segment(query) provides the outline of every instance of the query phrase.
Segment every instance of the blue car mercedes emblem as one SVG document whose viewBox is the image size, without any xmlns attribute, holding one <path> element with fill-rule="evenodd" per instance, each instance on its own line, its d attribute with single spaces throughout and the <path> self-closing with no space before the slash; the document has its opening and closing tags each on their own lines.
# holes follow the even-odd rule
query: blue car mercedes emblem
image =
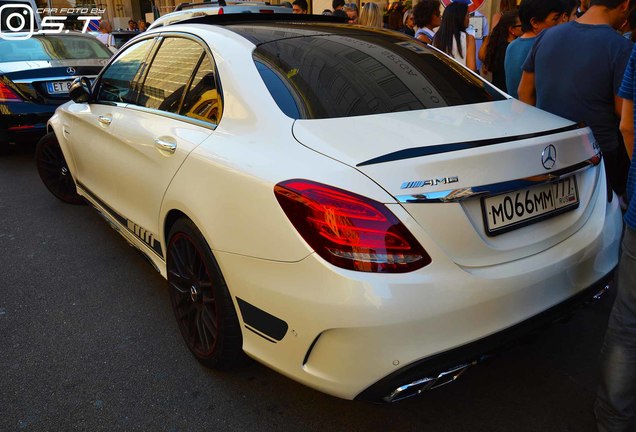
<svg viewBox="0 0 636 432">
<path fill-rule="evenodd" d="M 77 72 L 76 71 L 73 67 L 69 67 L 66 69 L 66 73 L 69 75 L 73 75 Z"/>
<path fill-rule="evenodd" d="M 545 147 L 541 155 L 541 160 L 544 168 L 548 170 L 553 168 L 556 163 L 556 149 L 554 145 L 551 144 Z"/>
</svg>

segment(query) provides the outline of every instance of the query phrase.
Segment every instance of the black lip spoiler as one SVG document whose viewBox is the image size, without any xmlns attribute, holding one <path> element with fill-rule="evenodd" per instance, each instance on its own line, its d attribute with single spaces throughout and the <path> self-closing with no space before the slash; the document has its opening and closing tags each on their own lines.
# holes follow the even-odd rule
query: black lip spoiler
<svg viewBox="0 0 636 432">
<path fill-rule="evenodd" d="M 585 127 L 583 123 L 573 124 L 573 125 L 556 129 L 527 134 L 480 140 L 454 143 L 404 149 L 371 159 L 360 163 L 356 165 L 358 167 L 419 157 L 432 155 L 456 151 L 486 146 L 508 142 L 528 139 L 575 130 Z"/>
</svg>

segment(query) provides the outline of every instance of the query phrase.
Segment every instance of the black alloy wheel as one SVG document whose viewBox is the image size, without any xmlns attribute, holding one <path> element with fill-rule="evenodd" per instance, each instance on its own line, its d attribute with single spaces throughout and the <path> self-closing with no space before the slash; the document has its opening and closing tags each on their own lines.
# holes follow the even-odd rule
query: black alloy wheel
<svg viewBox="0 0 636 432">
<path fill-rule="evenodd" d="M 188 348 L 201 363 L 210 368 L 225 369 L 240 363 L 243 358 L 242 341 L 238 319 L 228 290 L 219 268 L 207 244 L 194 224 L 189 219 L 179 219 L 170 230 L 167 254 L 167 276 L 172 306 L 182 335 Z"/>
<path fill-rule="evenodd" d="M 49 133 L 39 140 L 35 152 L 36 164 L 38 173 L 41 179 L 49 191 L 57 198 L 66 203 L 73 204 L 85 204 L 84 198 L 77 194 L 76 186 L 56 137 L 54 133 Z"/>
</svg>

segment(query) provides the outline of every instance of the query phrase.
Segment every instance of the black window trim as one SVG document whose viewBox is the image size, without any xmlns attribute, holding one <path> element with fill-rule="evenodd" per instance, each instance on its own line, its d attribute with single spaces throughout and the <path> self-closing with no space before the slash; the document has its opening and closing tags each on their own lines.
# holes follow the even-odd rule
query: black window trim
<svg viewBox="0 0 636 432">
<path fill-rule="evenodd" d="M 146 66 L 148 63 L 149 59 L 157 49 L 157 35 L 148 35 L 148 36 L 136 39 L 132 43 L 128 43 L 121 48 L 110 60 L 108 64 L 103 67 L 94 82 L 91 90 L 92 92 L 91 98 L 89 101 L 90 104 L 124 107 L 130 103 L 124 102 L 115 102 L 98 100 L 97 97 L 103 76 L 106 70 L 125 52 L 124 48 L 130 45 L 137 44 L 150 39 L 154 39 L 153 43 L 143 59 L 142 63 L 143 63 L 145 69 L 140 72 L 144 75 L 147 69 Z"/>
<path fill-rule="evenodd" d="M 282 84 L 288 91 L 296 106 L 296 109 L 299 114 L 298 118 L 291 117 L 284 112 L 278 104 L 278 102 L 268 87 L 268 89 L 268 94 L 282 113 L 286 116 L 295 120 L 299 120 L 309 116 L 308 112 L 309 108 L 302 101 L 299 97 L 299 92 L 294 87 L 292 82 L 284 77 L 277 68 L 267 57 L 256 51 L 252 52 L 252 59 L 258 70 L 257 62 L 268 68 L 271 72 L 279 78 Z M 257 72 L 263 81 L 265 82 L 260 72 Z M 265 83 L 267 88 L 267 83 Z"/>
<path fill-rule="evenodd" d="M 133 41 L 134 44 L 149 39 L 154 39 L 154 43 L 150 48 L 143 61 L 143 68 L 139 81 L 141 85 L 140 91 L 143 87 L 149 70 L 164 40 L 169 37 L 177 37 L 191 40 L 197 43 L 202 47 L 203 51 L 194 68 L 191 75 L 188 80 L 179 104 L 179 112 L 180 112 L 186 95 L 195 76 L 198 69 L 207 54 L 214 67 L 215 81 L 222 108 L 225 106 L 222 88 L 219 78 L 217 63 L 211 51 L 205 42 L 197 36 L 191 34 L 178 32 L 173 31 L 150 35 Z M 218 127 L 218 123 L 214 123 L 196 119 L 178 113 L 172 113 L 157 109 L 144 107 L 137 104 L 140 94 L 139 90 L 135 103 L 127 102 L 116 102 L 91 100 L 90 103 L 102 105 L 117 106 L 135 110 L 142 112 L 147 112 L 167 118 L 179 120 L 184 122 L 214 130 Z M 119 51 L 102 70 L 95 81 L 93 90 L 97 90 L 101 83 L 101 79 L 104 72 L 124 50 L 131 43 L 127 43 Z M 94 92 L 93 97 L 96 98 L 98 92 Z M 223 109 L 220 118 L 223 118 Z"/>
<path fill-rule="evenodd" d="M 181 97 L 177 113 L 171 113 L 166 111 L 150 108 L 143 107 L 137 104 L 129 104 L 128 108 L 133 108 L 140 111 L 152 113 L 166 117 L 181 120 L 193 124 L 214 130 L 218 127 L 218 123 L 207 122 L 179 114 L 182 108 L 183 103 L 188 90 L 195 77 L 203 58 L 208 55 L 214 67 L 215 81 L 219 97 L 221 101 L 221 106 L 225 107 L 222 89 L 220 83 L 217 65 L 214 57 L 211 51 L 203 39 L 193 34 L 177 32 L 172 32 L 163 32 L 158 35 L 156 44 L 152 51 L 152 55 L 148 62 L 148 66 L 143 74 L 141 88 L 143 89 L 147 75 L 161 46 L 166 38 L 181 38 L 190 40 L 200 45 L 203 50 L 203 52 L 196 64 L 188 80 L 184 91 Z M 223 111 L 221 111 L 221 119 L 223 115 Z M 141 93 L 136 94 L 138 98 Z"/>
</svg>

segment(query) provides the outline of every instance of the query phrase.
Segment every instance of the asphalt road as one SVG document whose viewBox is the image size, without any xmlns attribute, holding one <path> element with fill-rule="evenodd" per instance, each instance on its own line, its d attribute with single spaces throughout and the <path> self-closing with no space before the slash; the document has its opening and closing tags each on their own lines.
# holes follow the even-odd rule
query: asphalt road
<svg viewBox="0 0 636 432">
<path fill-rule="evenodd" d="M 28 430 L 47 431 L 366 431 L 585 431 L 595 431 L 592 409 L 597 381 L 598 354 L 612 298 L 580 311 L 566 324 L 554 324 L 531 343 L 525 342 L 466 372 L 461 380 L 414 399 L 390 406 L 340 400 L 304 387 L 254 362 L 235 372 L 221 373 L 206 370 L 193 359 L 182 341 L 170 307 L 166 284 L 157 272 L 89 206 L 68 206 L 55 199 L 42 185 L 35 170 L 32 149 L 23 149 L 0 159 L 0 431 Z"/>
</svg>

